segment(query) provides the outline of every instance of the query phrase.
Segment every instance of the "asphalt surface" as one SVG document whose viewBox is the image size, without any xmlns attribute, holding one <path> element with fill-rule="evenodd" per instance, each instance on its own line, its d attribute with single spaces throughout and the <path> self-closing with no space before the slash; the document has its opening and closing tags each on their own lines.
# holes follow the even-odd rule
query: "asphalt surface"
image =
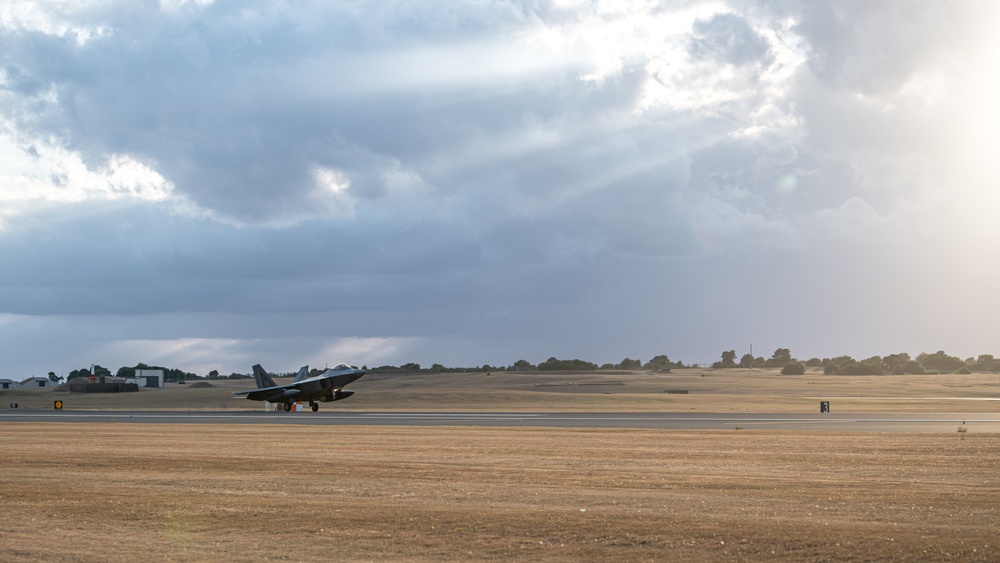
<svg viewBox="0 0 1000 563">
<path fill-rule="evenodd" d="M 691 430 L 792 430 L 870 432 L 957 432 L 960 426 L 971 432 L 1000 432 L 1000 414 L 984 413 L 726 413 L 548 412 L 520 413 L 489 412 L 481 413 L 389 412 L 281 412 L 243 411 L 233 412 L 183 411 L 96 411 L 8 409 L 0 412 L 0 423 L 33 422 L 59 422 L 74 423 L 87 422 L 199 424 L 290 424 L 348 426 L 367 425 L 390 426 L 475 426 L 573 428 L 637 428 Z"/>
</svg>

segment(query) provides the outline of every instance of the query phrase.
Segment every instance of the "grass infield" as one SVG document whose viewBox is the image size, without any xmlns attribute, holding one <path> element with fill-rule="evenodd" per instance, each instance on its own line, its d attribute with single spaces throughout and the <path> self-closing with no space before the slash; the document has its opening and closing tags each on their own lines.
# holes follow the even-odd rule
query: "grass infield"
<svg viewBox="0 0 1000 563">
<path fill-rule="evenodd" d="M 70 424 L 20 423 L 8 426 L 0 450 L 4 462 L 0 478 L 0 543 L 5 561 L 267 560 L 521 560 L 525 561 L 766 560 L 999 560 L 1000 434 L 898 434 L 782 432 L 369 427 L 326 429 L 299 426 Z"/>
<path fill-rule="evenodd" d="M 280 560 L 484 561 L 809 560 L 1000 560 L 1000 433 L 923 434 L 438 427 L 328 427 L 279 425 L 55 424 L 20 422 L 3 425 L 0 443 L 0 559 L 5 561 Z M 323 410 L 813 412 L 824 399 L 838 412 L 999 412 L 997 374 L 883 377 L 780 376 L 771 371 L 695 370 L 668 373 L 514 373 L 425 375 L 356 382 L 352 399 L 322 405 Z M 57 399 L 68 409 L 261 410 L 262 405 L 231 396 L 249 383 L 216 381 L 211 389 L 173 384 L 164 389 L 110 395 L 72 394 L 45 389 L 0 391 L 0 408 L 51 408 Z"/>
</svg>

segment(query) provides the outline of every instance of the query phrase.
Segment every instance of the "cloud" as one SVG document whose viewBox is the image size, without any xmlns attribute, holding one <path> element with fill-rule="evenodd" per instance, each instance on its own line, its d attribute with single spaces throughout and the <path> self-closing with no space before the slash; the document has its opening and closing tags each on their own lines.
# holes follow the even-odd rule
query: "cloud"
<svg viewBox="0 0 1000 563">
<path fill-rule="evenodd" d="M 710 19 L 696 21 L 693 26 L 693 35 L 688 46 L 688 51 L 694 58 L 708 58 L 724 64 L 739 65 L 755 63 L 765 67 L 771 63 L 772 58 L 768 41 L 754 30 L 746 20 L 732 13 L 714 14 Z"/>
<path fill-rule="evenodd" d="M 931 299 L 939 282 L 912 281 L 928 259 L 941 269 L 988 277 L 997 270 L 984 260 L 1000 237 L 988 227 L 1000 204 L 994 154 L 1000 144 L 993 32 L 1000 10 L 982 1 L 945 9 L 935 2 L 745 2 L 437 4 L 372 0 L 354 6 L 305 1 L 288 7 L 256 2 L 84 3 L 12 2 L 0 10 L 0 312 L 18 320 L 0 326 L 1 337 L 26 326 L 40 342 L 50 321 L 74 359 L 88 346 L 116 356 L 129 350 L 202 367 L 219 357 L 220 371 L 242 369 L 255 348 L 294 370 L 297 355 L 317 364 L 324 354 L 358 354 L 372 359 L 330 358 L 365 363 L 400 361 L 494 363 L 566 354 L 653 355 L 677 348 L 715 351 L 762 330 L 779 346 L 790 333 L 784 299 L 800 311 L 821 310 L 843 334 L 857 319 L 837 312 L 884 302 L 899 318 L 913 303 L 900 296 L 879 301 L 890 285 L 851 277 L 858 266 L 912 288 L 907 299 Z M 83 342 L 71 329 L 89 317 L 133 327 L 124 335 L 111 329 Z M 972 286 L 951 304 L 963 312 L 985 296 Z M 818 324 L 800 332 L 838 342 L 834 329 Z M 731 320 L 718 336 L 707 319 Z M 908 334 L 911 324 L 882 326 Z M 687 333 L 664 320 L 682 319 Z"/>
</svg>

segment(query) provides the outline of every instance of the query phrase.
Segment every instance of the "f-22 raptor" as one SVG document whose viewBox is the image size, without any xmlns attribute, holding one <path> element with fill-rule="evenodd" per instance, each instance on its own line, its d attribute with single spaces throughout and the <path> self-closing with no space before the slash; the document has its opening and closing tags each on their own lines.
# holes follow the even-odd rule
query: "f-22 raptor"
<svg viewBox="0 0 1000 563">
<path fill-rule="evenodd" d="M 308 366 L 303 366 L 292 383 L 278 386 L 259 364 L 253 366 L 254 377 L 258 388 L 253 390 L 234 392 L 234 395 L 246 395 L 247 399 L 282 404 L 285 411 L 290 411 L 293 403 L 307 400 L 314 413 L 320 408 L 316 401 L 328 402 L 345 399 L 353 395 L 353 391 L 343 389 L 344 386 L 364 376 L 366 371 L 342 363 L 313 378 L 308 376 Z"/>
</svg>

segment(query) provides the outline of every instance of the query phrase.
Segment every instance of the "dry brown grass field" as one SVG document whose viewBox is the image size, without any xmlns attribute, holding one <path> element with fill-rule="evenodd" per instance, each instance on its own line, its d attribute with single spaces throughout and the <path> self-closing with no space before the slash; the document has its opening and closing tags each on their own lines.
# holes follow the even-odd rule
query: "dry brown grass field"
<svg viewBox="0 0 1000 563">
<path fill-rule="evenodd" d="M 879 561 L 1000 561 L 1000 435 L 624 430 L 586 430 L 430 427 L 303 427 L 297 426 L 14 423 L 5 425 L 0 448 L 0 559 L 7 561 L 411 560 L 632 561 L 696 560 Z"/>
<path fill-rule="evenodd" d="M 404 376 L 373 381 L 362 380 L 349 386 L 357 393 L 348 400 L 322 404 L 322 410 L 427 410 L 446 411 L 477 410 L 536 411 L 814 412 L 820 400 L 829 400 L 835 412 L 1000 412 L 1000 374 L 897 376 L 836 376 L 813 372 L 800 376 L 780 376 L 776 370 L 695 369 L 659 374 L 644 372 L 517 373 L 509 372 Z M 200 388 L 189 385 L 168 384 L 166 389 L 144 389 L 137 393 L 105 394 L 59 393 L 49 388 L 0 391 L 0 409 L 18 401 L 21 408 L 52 408 L 55 399 L 62 400 L 66 409 L 263 410 L 262 404 L 231 395 L 233 391 L 252 388 L 253 380 L 213 381 L 214 388 Z M 665 391 L 687 391 L 687 394 L 669 394 Z"/>
<path fill-rule="evenodd" d="M 1000 560 L 1000 433 L 921 434 L 436 427 L 15 423 L 0 424 L 0 561 L 268 560 L 561 560 L 565 561 L 760 560 Z M 423 375 L 354 383 L 352 399 L 323 405 L 323 410 L 536 411 L 815 412 L 818 400 L 828 400 L 837 412 L 999 412 L 996 374 L 860 377 L 808 375 L 788 377 L 762 370 L 694 370 L 671 373 L 515 373 Z M 0 407 L 51 409 L 58 399 L 69 409 L 261 410 L 263 405 L 231 396 L 250 382 L 223 382 L 207 389 L 173 384 L 164 389 L 110 395 L 72 394 L 45 389 L 0 391 Z"/>
</svg>

